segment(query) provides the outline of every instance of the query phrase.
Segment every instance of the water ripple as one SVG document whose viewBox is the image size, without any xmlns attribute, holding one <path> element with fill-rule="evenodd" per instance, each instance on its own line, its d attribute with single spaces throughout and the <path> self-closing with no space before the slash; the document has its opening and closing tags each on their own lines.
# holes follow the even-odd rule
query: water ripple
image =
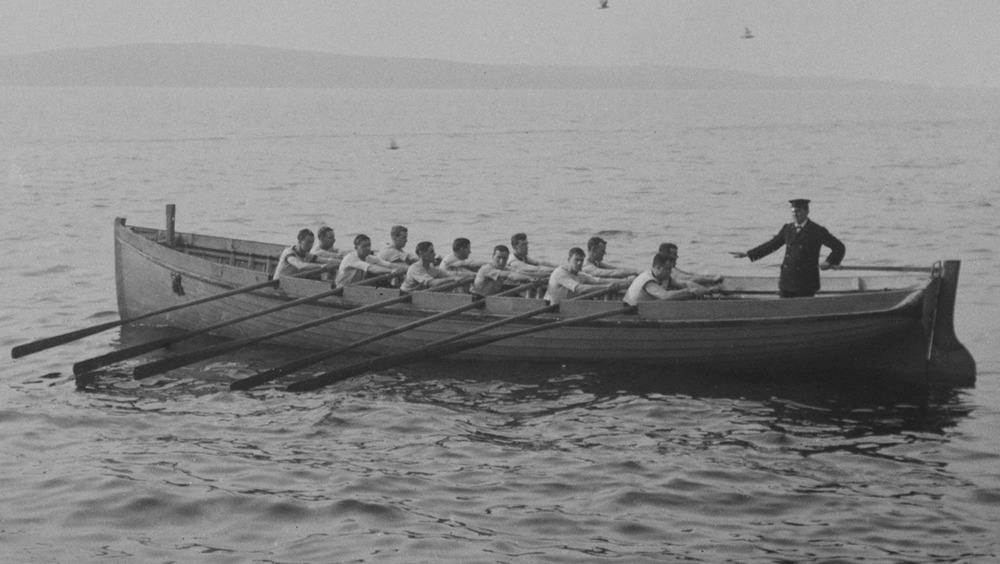
<svg viewBox="0 0 1000 564">
<path fill-rule="evenodd" d="M 956 326 L 980 363 L 979 385 L 969 390 L 898 389 L 867 382 L 757 382 L 654 371 L 555 365 L 442 363 L 362 376 L 314 394 L 285 394 L 278 386 L 230 394 L 230 381 L 291 360 L 297 352 L 264 346 L 139 382 L 129 374 L 139 359 L 97 372 L 78 384 L 67 372 L 74 361 L 167 334 L 157 328 L 117 329 L 2 365 L 0 489 L 5 557 L 13 561 L 441 561 L 940 562 L 995 561 L 999 409 L 995 206 L 998 169 L 994 106 L 951 93 L 789 92 L 614 92 L 539 92 L 114 89 L 0 90 L 12 113 L 2 182 L 8 219 L 3 255 L 12 279 L 0 317 L 6 347 L 116 316 L 110 226 L 117 215 L 136 225 L 160 226 L 164 203 L 179 204 L 179 229 L 288 244 L 300 228 L 333 225 L 341 237 L 366 232 L 381 246 L 392 224 L 409 224 L 413 240 L 431 240 L 440 248 L 470 233 L 475 254 L 484 254 L 519 230 L 529 233 L 534 257 L 558 261 L 594 234 L 610 239 L 609 261 L 642 266 L 664 240 L 681 244 L 682 268 L 738 274 L 773 273 L 780 255 L 749 264 L 725 253 L 761 243 L 789 218 L 783 202 L 793 195 L 814 199 L 813 217 L 845 240 L 852 264 L 924 264 L 954 256 L 964 260 Z M 179 352 L 212 343 L 208 340 L 173 347 Z M 38 209 L 51 230 L 40 234 Z M 18 253 L 35 244 L 30 262 Z"/>
</svg>

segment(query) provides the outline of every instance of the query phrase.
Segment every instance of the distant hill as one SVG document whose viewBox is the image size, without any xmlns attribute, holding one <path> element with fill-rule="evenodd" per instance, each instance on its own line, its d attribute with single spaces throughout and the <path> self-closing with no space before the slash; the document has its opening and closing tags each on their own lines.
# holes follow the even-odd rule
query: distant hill
<svg viewBox="0 0 1000 564">
<path fill-rule="evenodd" d="M 597 67 L 470 64 L 427 59 L 354 56 L 238 45 L 204 44 L 139 44 L 97 48 L 56 50 L 16 56 L 0 57 L 0 86 L 79 86 L 377 88 L 544 89 L 641 89 L 884 88 L 890 85 L 881 82 L 814 78 L 781 78 L 718 70 L 657 66 L 641 67 Z"/>
</svg>

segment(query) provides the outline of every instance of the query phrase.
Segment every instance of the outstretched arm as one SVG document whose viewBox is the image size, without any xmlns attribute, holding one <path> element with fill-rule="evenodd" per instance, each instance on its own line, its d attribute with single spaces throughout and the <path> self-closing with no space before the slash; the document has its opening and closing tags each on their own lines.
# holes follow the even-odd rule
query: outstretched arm
<svg viewBox="0 0 1000 564">
<path fill-rule="evenodd" d="M 717 291 L 717 287 L 706 287 L 695 284 L 689 284 L 688 286 L 674 289 L 668 289 L 659 284 L 654 281 L 649 281 L 644 286 L 644 290 L 655 297 L 660 300 L 679 300 L 699 298 L 713 293 Z"/>
<path fill-rule="evenodd" d="M 737 258 L 750 258 L 751 261 L 755 261 L 768 255 L 782 247 L 785 243 L 785 239 L 783 234 L 784 226 L 773 238 L 761 245 L 745 252 L 730 252 L 730 254 Z"/>
</svg>

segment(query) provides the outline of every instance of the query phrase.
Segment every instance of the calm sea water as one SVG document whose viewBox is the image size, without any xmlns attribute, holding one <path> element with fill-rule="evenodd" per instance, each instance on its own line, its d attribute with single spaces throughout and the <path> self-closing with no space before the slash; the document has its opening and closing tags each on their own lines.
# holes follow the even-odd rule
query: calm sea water
<svg viewBox="0 0 1000 564">
<path fill-rule="evenodd" d="M 788 218 L 787 198 L 812 198 L 813 216 L 847 243 L 847 264 L 926 265 L 943 258 L 963 260 L 956 329 L 980 365 L 975 388 L 933 391 L 802 382 L 697 381 L 661 371 L 609 373 L 572 368 L 443 363 L 362 376 L 316 393 L 291 395 L 272 388 L 230 394 L 227 382 L 291 359 L 295 352 L 263 347 L 138 383 L 119 368 L 79 391 L 69 373 L 72 362 L 160 334 L 154 329 L 114 330 L 16 361 L 0 359 L 0 553 L 5 561 L 238 562 L 800 562 L 993 562 L 1000 553 L 1000 334 L 1000 289 L 995 266 L 1000 258 L 1000 123 L 997 94 L 942 91 L 819 92 L 423 91 L 122 89 L 0 89 L 3 289 L 0 328 L 1 348 L 116 318 L 110 226 L 116 216 L 138 225 L 162 226 L 164 203 L 178 205 L 178 229 L 290 244 L 300 227 L 335 226 L 341 247 L 362 231 L 379 244 L 396 222 L 410 226 L 411 243 L 428 239 L 444 250 L 455 236 L 469 236 L 479 257 L 517 231 L 529 232 L 534 255 L 556 261 L 597 232 L 610 241 L 608 260 L 644 266 L 660 241 L 680 243 L 682 267 L 736 274 L 773 273 L 780 255 L 752 264 L 728 256 L 765 240 Z"/>
</svg>

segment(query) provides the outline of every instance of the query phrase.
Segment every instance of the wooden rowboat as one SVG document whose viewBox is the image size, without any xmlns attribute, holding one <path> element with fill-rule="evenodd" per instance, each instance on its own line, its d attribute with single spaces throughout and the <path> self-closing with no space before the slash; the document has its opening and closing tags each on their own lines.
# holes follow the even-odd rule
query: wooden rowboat
<svg viewBox="0 0 1000 564">
<path fill-rule="evenodd" d="M 953 318 L 960 262 L 946 260 L 920 272 L 907 271 L 860 276 L 825 276 L 822 292 L 813 298 L 774 300 L 776 281 L 774 277 L 730 277 L 725 281 L 726 296 L 716 299 L 641 303 L 633 312 L 545 329 L 454 352 L 453 357 L 485 361 L 572 361 L 630 363 L 739 374 L 806 375 L 833 370 L 919 382 L 964 386 L 975 382 L 975 362 L 954 333 Z M 174 231 L 170 218 L 166 230 L 131 226 L 117 218 L 114 228 L 116 278 L 119 313 L 125 319 L 267 281 L 284 246 L 272 244 Z M 410 301 L 281 336 L 268 342 L 307 349 L 326 350 L 343 346 L 472 301 L 470 294 L 415 292 Z M 282 279 L 279 288 L 264 288 L 157 315 L 149 321 L 190 331 L 330 289 L 330 282 L 304 279 Z M 546 305 L 540 298 L 487 297 L 483 306 L 368 344 L 359 350 L 377 356 L 414 350 L 436 341 Z M 223 327 L 215 333 L 235 340 L 260 335 L 400 295 L 396 288 L 352 286 L 339 295 Z M 517 330 L 604 311 L 622 310 L 619 299 L 563 302 L 557 312 L 536 315 L 511 324 L 506 330 Z"/>
</svg>

